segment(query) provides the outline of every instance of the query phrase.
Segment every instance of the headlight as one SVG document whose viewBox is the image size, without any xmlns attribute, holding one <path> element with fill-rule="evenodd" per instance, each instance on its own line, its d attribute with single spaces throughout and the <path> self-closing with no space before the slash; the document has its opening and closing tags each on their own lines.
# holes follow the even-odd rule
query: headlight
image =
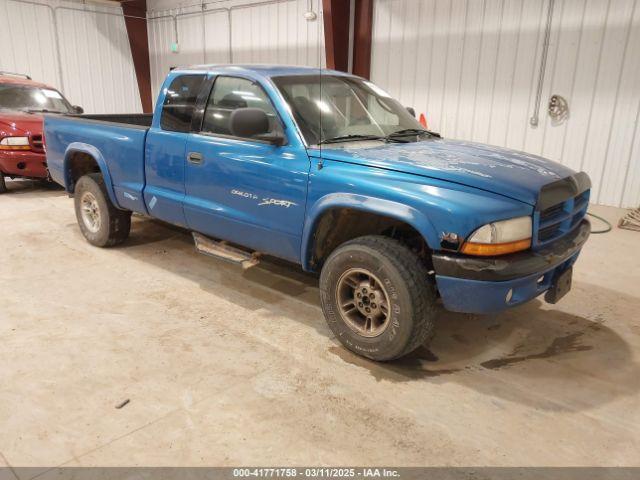
<svg viewBox="0 0 640 480">
<path fill-rule="evenodd" d="M 484 256 L 491 256 L 502 255 L 528 249 L 531 245 L 532 229 L 532 222 L 531 217 L 526 216 L 487 224 L 476 230 L 467 240 L 462 247 L 461 252 L 469 255 Z"/>
<path fill-rule="evenodd" d="M 30 150 L 29 138 L 25 136 L 17 136 L 15 137 L 6 137 L 0 140 L 0 150 Z"/>
</svg>

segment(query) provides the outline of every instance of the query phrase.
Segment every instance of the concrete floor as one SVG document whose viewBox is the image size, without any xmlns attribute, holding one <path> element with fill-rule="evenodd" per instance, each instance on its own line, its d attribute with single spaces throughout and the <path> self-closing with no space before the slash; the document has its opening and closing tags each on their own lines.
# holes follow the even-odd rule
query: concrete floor
<svg viewBox="0 0 640 480">
<path fill-rule="evenodd" d="M 391 364 L 376 364 L 352 355 L 334 340 L 322 317 L 315 280 L 289 267 L 267 262 L 249 271 L 195 253 L 188 232 L 136 217 L 129 241 L 118 249 L 95 249 L 83 239 L 76 224 L 72 201 L 61 191 L 44 190 L 28 183 L 10 182 L 11 193 L 0 196 L 0 290 L 3 296 L 0 311 L 0 465 L 46 467 L 65 465 L 185 466 L 190 465 L 491 465 L 495 466 L 640 465 L 640 276 L 639 233 L 618 230 L 591 238 L 575 269 L 573 291 L 556 307 L 537 300 L 502 315 L 482 317 L 443 313 L 434 342 L 409 357 Z M 617 221 L 623 210 L 593 207 L 593 211 Z M 131 402 L 119 410 L 114 407 L 127 398 Z"/>
</svg>

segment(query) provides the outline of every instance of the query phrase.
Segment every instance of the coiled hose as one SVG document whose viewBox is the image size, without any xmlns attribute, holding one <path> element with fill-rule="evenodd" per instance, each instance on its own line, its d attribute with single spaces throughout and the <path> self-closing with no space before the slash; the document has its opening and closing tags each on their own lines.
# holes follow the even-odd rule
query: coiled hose
<svg viewBox="0 0 640 480">
<path fill-rule="evenodd" d="M 606 233 L 612 230 L 612 224 L 602 217 L 589 212 L 587 212 L 587 216 L 588 215 L 599 220 L 605 224 L 606 224 L 606 228 L 599 230 L 593 230 L 592 229 L 591 234 L 601 234 Z"/>
</svg>

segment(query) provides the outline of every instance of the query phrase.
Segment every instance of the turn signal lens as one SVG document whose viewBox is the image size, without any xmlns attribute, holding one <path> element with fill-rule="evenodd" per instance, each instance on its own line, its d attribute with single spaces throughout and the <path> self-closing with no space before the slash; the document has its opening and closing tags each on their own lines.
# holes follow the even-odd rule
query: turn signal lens
<svg viewBox="0 0 640 480">
<path fill-rule="evenodd" d="M 532 221 L 531 217 L 525 216 L 491 223 L 484 225 L 476 230 L 467 240 L 461 248 L 461 252 L 469 255 L 484 256 L 492 256 L 508 254 L 528 249 L 531 245 L 532 229 Z"/>
<path fill-rule="evenodd" d="M 487 244 L 466 242 L 461 249 L 461 253 L 478 256 L 494 256 L 503 255 L 529 249 L 531 245 L 531 238 L 526 239 L 513 242 L 497 244 Z"/>
<path fill-rule="evenodd" d="M 0 150 L 30 150 L 29 137 L 6 137 L 0 140 Z"/>
</svg>

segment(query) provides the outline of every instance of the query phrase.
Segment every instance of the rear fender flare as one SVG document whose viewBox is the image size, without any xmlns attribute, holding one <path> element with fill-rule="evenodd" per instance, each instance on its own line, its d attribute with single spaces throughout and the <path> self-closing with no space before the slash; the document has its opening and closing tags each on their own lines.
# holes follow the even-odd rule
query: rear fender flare
<svg viewBox="0 0 640 480">
<path fill-rule="evenodd" d="M 104 180 L 107 192 L 111 201 L 116 207 L 120 208 L 116 198 L 110 173 L 106 162 L 100 151 L 94 146 L 89 144 L 78 142 L 74 142 L 69 144 L 65 152 L 64 163 L 64 172 L 65 188 L 69 193 L 73 193 L 72 186 L 72 179 L 70 176 L 69 164 L 71 160 L 72 155 L 76 153 L 84 153 L 92 157 L 97 163 Z"/>
<path fill-rule="evenodd" d="M 437 232 L 430 220 L 420 211 L 408 205 L 394 201 L 350 193 L 333 193 L 322 197 L 314 203 L 312 207 L 308 210 L 303 229 L 301 248 L 301 263 L 304 270 L 310 270 L 311 253 L 314 245 L 314 233 L 319 220 L 326 211 L 335 208 L 349 208 L 393 218 L 406 223 L 411 226 L 422 235 L 431 250 L 438 249 L 438 237 Z"/>
</svg>

